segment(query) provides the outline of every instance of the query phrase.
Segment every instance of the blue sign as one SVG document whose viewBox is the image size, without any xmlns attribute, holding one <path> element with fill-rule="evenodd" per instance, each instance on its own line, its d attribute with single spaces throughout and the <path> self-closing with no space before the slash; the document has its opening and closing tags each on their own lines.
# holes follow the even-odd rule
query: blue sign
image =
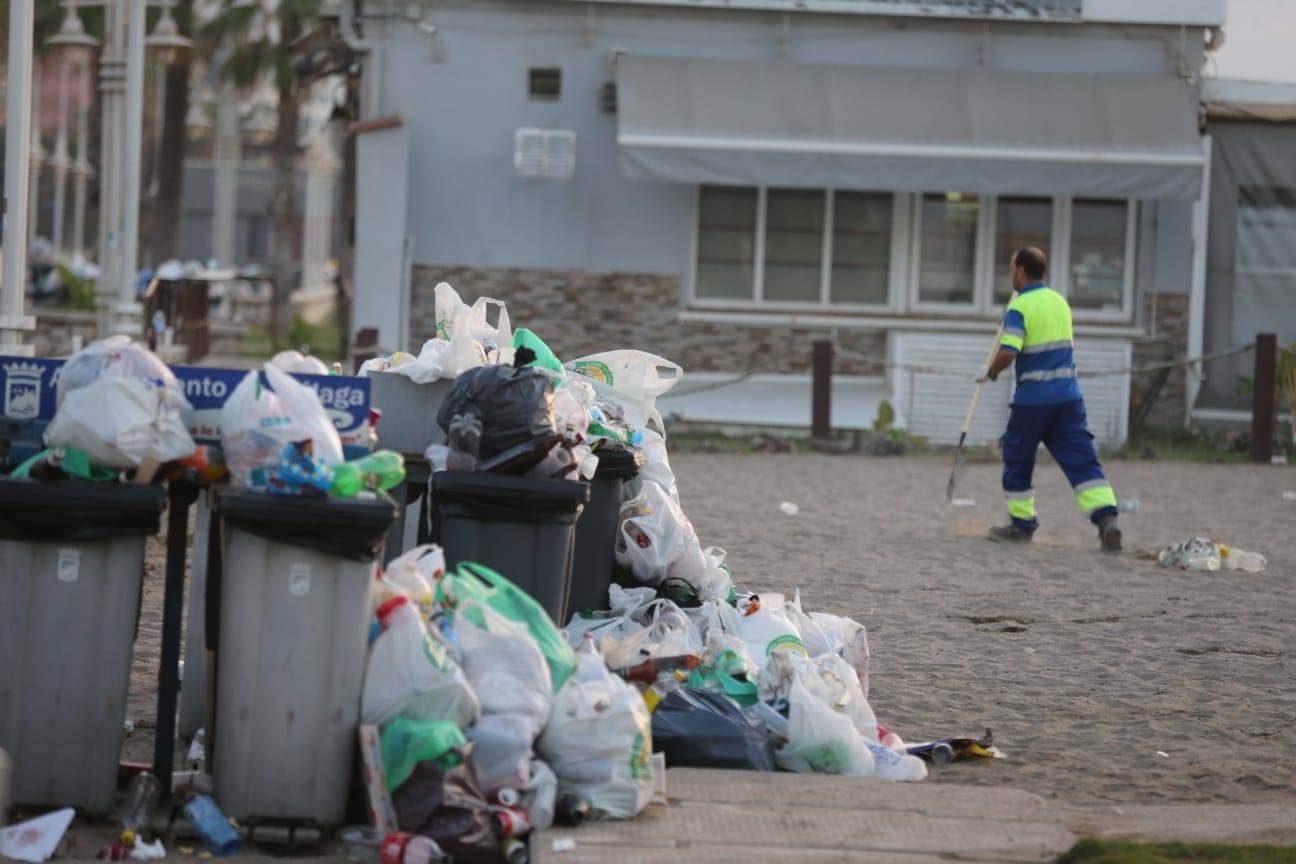
<svg viewBox="0 0 1296 864">
<path fill-rule="evenodd" d="M 0 392 L 3 396 L 3 419 L 22 432 L 21 438 L 38 440 L 45 426 L 55 415 L 58 377 L 65 360 L 0 356 Z M 347 459 L 357 458 L 368 453 L 368 419 L 370 399 L 370 379 L 345 376 L 294 374 L 295 378 L 315 390 L 340 435 Z M 194 410 L 189 420 L 190 433 L 198 443 L 219 445 L 221 407 L 248 371 L 200 367 L 177 366 L 171 368 Z M 268 386 L 261 372 L 263 386 Z"/>
</svg>

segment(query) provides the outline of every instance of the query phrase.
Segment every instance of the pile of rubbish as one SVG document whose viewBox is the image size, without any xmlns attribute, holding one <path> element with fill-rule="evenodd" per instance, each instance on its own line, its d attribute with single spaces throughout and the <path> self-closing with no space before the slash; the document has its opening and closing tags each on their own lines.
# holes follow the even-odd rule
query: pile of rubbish
<svg viewBox="0 0 1296 864">
<path fill-rule="evenodd" d="M 436 287 L 437 334 L 415 355 L 401 353 L 365 363 L 361 375 L 390 371 L 420 383 L 451 381 L 435 418 L 447 439 L 424 454 L 435 470 L 504 473 L 548 480 L 591 480 L 609 451 L 632 451 L 643 467 L 622 486 L 613 554 L 621 573 L 608 590 L 607 608 L 578 610 L 564 626 L 505 575 L 471 562 L 448 568 L 444 549 L 424 544 L 375 569 L 359 732 L 375 826 L 342 832 L 349 856 L 384 862 L 525 861 L 528 832 L 587 819 L 632 819 L 655 801 L 664 803 L 666 766 L 795 771 L 912 781 L 925 779 L 929 763 L 999 755 L 989 736 L 908 745 L 877 718 L 869 701 L 870 642 L 861 622 L 803 607 L 801 594 L 747 591 L 736 582 L 724 548 L 704 545 L 682 506 L 656 401 L 684 376 L 678 364 L 644 351 L 614 350 L 564 362 L 532 331 L 512 328 L 504 304 L 483 297 L 470 307 L 444 282 Z M 59 381 L 59 410 L 46 435 L 49 449 L 19 470 L 106 480 L 141 472 L 185 471 L 278 496 L 376 496 L 405 481 L 403 457 L 389 450 L 346 462 L 339 434 L 315 391 L 291 373 L 324 373 L 319 361 L 288 351 L 243 378 L 220 409 L 220 449 L 195 447 L 185 419 L 190 407 L 170 370 L 138 343 L 119 337 L 90 346 L 69 361 Z M 227 823 L 210 799 L 194 798 L 192 821 L 225 838 Z M 370 414 L 371 444 L 382 412 Z"/>
<path fill-rule="evenodd" d="M 1267 565 L 1267 559 L 1259 553 L 1239 549 L 1202 536 L 1197 536 L 1183 542 L 1169 546 L 1156 553 L 1157 561 L 1161 566 L 1174 569 L 1203 571 L 1238 570 L 1251 573 L 1263 572 Z"/>
<path fill-rule="evenodd" d="M 454 379 L 436 418 L 449 440 L 425 453 L 434 470 L 503 472 L 545 478 L 590 479 L 606 447 L 641 450 L 644 467 L 624 487 L 615 552 L 623 577 L 609 588 L 607 609 L 578 611 L 561 630 L 541 606 L 502 575 L 468 562 L 447 573 L 442 549 L 424 545 L 390 562 L 377 584 L 361 721 L 379 728 L 383 765 L 399 831 L 426 838 L 457 861 L 494 860 L 528 830 L 587 819 L 632 819 L 652 802 L 666 765 L 828 773 L 906 781 L 925 779 L 929 762 L 1000 755 L 989 737 L 921 743 L 911 747 L 878 720 L 868 700 L 870 647 L 864 626 L 850 618 L 804 609 L 800 595 L 749 592 L 736 585 L 723 548 L 704 547 L 680 502 L 656 400 L 683 377 L 679 366 L 653 354 L 621 349 L 562 363 L 538 336 L 525 329 L 512 330 L 502 304 L 484 298 L 469 308 L 445 282 L 436 287 L 438 332 L 419 352 L 370 360 L 361 374 L 392 371 L 422 383 Z M 348 842 L 382 844 L 384 838 L 354 830 Z M 501 304 L 497 325 L 487 324 L 486 309 Z"/>
</svg>

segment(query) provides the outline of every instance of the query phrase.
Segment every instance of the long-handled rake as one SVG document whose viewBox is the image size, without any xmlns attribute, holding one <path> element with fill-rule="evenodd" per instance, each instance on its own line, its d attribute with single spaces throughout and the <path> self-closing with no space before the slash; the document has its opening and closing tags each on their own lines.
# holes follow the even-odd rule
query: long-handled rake
<svg viewBox="0 0 1296 864">
<path fill-rule="evenodd" d="M 984 384 L 984 380 L 979 380 L 976 385 L 973 396 L 966 415 L 956 449 L 954 464 L 947 485 L 946 494 L 947 500 L 952 502 L 957 484 L 961 478 L 964 467 L 963 455 L 964 451 L 964 444 L 976 411 L 981 395 Z M 1002 316 L 996 332 L 993 344 L 986 364 L 987 368 L 994 360 L 999 351 L 1004 328 Z M 1009 300 L 1009 304 L 1017 295 L 1015 290 Z"/>
</svg>

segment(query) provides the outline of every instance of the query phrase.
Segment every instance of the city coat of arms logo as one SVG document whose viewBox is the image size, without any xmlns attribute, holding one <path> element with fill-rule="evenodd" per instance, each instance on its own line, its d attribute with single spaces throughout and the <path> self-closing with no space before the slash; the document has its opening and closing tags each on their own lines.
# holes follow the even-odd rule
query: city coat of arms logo
<svg viewBox="0 0 1296 864">
<path fill-rule="evenodd" d="M 3 397 L 3 415 L 14 418 L 31 419 L 38 417 L 40 409 L 42 390 L 42 368 L 38 364 L 18 362 L 3 365 L 6 375 Z"/>
</svg>

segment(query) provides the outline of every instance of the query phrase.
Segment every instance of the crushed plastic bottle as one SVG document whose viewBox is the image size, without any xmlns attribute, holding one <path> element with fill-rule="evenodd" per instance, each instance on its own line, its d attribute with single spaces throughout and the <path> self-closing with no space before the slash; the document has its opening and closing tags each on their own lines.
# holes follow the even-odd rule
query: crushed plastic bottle
<svg viewBox="0 0 1296 864">
<path fill-rule="evenodd" d="M 1264 572 L 1267 565 L 1267 559 L 1259 553 L 1229 547 L 1223 544 L 1218 544 L 1221 567 L 1226 570 L 1240 570 L 1250 573 Z"/>
<path fill-rule="evenodd" d="M 341 497 L 354 497 L 364 490 L 384 492 L 400 484 L 405 478 L 404 460 L 400 453 L 389 450 L 381 450 L 360 459 L 335 465 L 333 469 L 333 483 L 330 490 L 333 495 Z"/>
<path fill-rule="evenodd" d="M 157 778 L 147 770 L 136 775 L 131 781 L 119 812 L 119 816 L 122 827 L 122 842 L 128 846 L 133 844 L 140 831 L 148 826 L 161 795 L 161 785 Z"/>
<path fill-rule="evenodd" d="M 1130 498 L 1128 499 L 1119 499 L 1117 503 L 1118 511 L 1122 513 L 1136 513 L 1140 511 L 1141 503 L 1138 498 Z"/>
<path fill-rule="evenodd" d="M 449 453 L 447 459 L 447 471 L 476 471 L 482 429 L 481 420 L 474 415 L 456 415 L 451 421 L 448 432 Z"/>
</svg>

